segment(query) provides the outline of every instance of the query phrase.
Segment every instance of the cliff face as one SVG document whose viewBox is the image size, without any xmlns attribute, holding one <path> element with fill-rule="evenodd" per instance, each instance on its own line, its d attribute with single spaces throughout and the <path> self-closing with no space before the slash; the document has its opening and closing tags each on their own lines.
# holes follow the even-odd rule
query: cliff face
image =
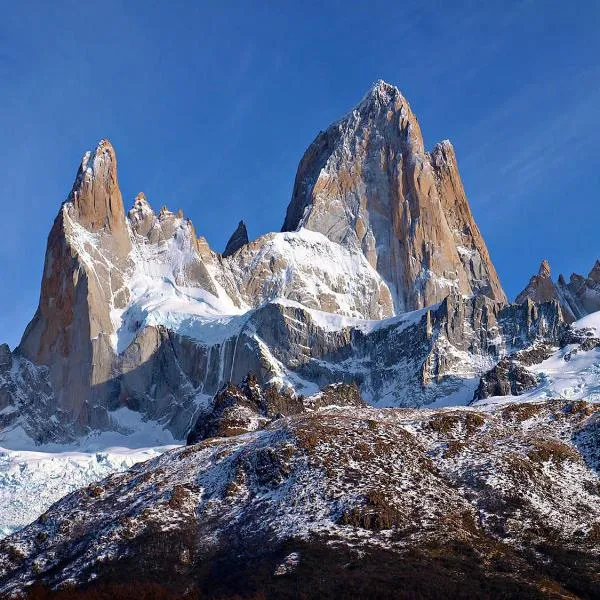
<svg viewBox="0 0 600 600">
<path fill-rule="evenodd" d="M 78 426 L 82 427 L 94 420 L 95 400 L 93 391 L 95 386 L 109 379 L 113 352 L 109 336 L 114 333 L 115 325 L 112 320 L 112 311 L 126 307 L 129 294 L 124 278 L 129 265 L 131 245 L 117 178 L 116 156 L 109 142 L 103 139 L 94 152 L 85 153 L 69 198 L 62 206 L 49 235 L 38 309 L 23 336 L 19 349 L 19 353 L 34 363 L 49 366 L 51 383 L 62 408 L 72 413 Z"/>
<path fill-rule="evenodd" d="M 390 287 L 397 313 L 417 309 L 439 302 L 450 292 L 465 294 L 483 294 L 503 303 L 506 299 L 482 237 L 473 219 L 464 191 L 453 148 L 448 140 L 438 144 L 431 153 L 425 151 L 419 124 L 408 103 L 396 87 L 379 81 L 351 113 L 318 135 L 300 162 L 292 196 L 283 227 L 284 232 L 304 227 L 321 232 L 335 242 L 360 249 Z"/>
</svg>

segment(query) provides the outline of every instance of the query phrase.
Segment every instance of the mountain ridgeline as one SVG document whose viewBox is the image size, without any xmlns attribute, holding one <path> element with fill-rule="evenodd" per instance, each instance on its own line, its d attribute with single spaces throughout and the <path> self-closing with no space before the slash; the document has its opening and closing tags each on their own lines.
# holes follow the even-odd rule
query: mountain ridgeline
<svg viewBox="0 0 600 600">
<path fill-rule="evenodd" d="M 509 305 L 465 195 L 452 145 L 445 140 L 426 152 L 417 119 L 398 89 L 380 80 L 348 115 L 319 134 L 301 159 L 282 231 L 250 240 L 242 220 L 222 253 L 212 250 L 185 216 L 163 207 L 157 214 L 141 192 L 126 213 L 119 187 L 115 151 L 106 139 L 84 156 L 70 194 L 61 207 L 49 235 L 38 308 L 15 352 L 4 351 L 11 368 L 0 367 L 0 409 L 3 440 L 21 432 L 37 443 L 72 441 L 93 431 L 130 432 L 132 412 L 143 422 L 157 422 L 172 439 L 183 440 L 209 410 L 214 397 L 227 383 L 239 384 L 252 372 L 260 383 L 292 395 L 308 395 L 335 383 L 357 384 L 367 402 L 381 406 L 421 406 L 450 396 L 470 402 L 482 376 L 508 354 L 543 339 L 557 345 L 569 322 L 596 308 L 597 266 L 586 281 L 552 284 L 540 273 L 519 298 L 519 305 Z"/>
</svg>

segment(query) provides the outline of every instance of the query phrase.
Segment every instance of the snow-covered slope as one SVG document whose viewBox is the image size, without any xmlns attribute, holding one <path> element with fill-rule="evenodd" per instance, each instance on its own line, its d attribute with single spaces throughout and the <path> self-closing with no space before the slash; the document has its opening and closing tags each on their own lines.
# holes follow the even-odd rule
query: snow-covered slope
<svg viewBox="0 0 600 600">
<path fill-rule="evenodd" d="M 573 323 L 554 347 L 541 342 L 538 348 L 534 346 L 529 350 L 518 352 L 512 357 L 508 357 L 506 361 L 512 361 L 512 375 L 500 365 L 492 370 L 493 381 L 498 381 L 498 375 L 507 379 L 518 377 L 524 385 L 523 391 L 517 395 L 502 395 L 483 397 L 477 403 L 478 405 L 491 403 L 537 401 L 554 399 L 600 401 L 600 311 L 591 314 Z"/>
<path fill-rule="evenodd" d="M 353 248 L 347 248 L 330 240 L 323 234 L 305 229 L 299 231 L 268 234 L 245 246 L 224 262 L 245 301 L 252 306 L 258 306 L 278 298 L 285 298 L 325 312 L 365 319 L 382 319 L 394 315 L 389 289 L 375 269 L 371 266 L 360 250 Z"/>
<path fill-rule="evenodd" d="M 305 230 L 292 233 L 267 234 L 225 259 L 214 256 L 214 263 L 206 269 L 211 275 L 211 291 L 201 286 L 185 272 L 199 257 L 191 247 L 193 243 L 188 224 L 182 217 L 174 217 L 175 232 L 172 238 L 153 244 L 133 239 L 131 260 L 134 267 L 125 282 L 129 292 L 129 301 L 124 308 L 112 312 L 115 328 L 115 347 L 120 354 L 132 343 L 137 333 L 149 326 L 162 326 L 202 344 L 218 344 L 239 333 L 241 327 L 248 319 L 253 308 L 281 299 L 296 301 L 307 307 L 357 319 L 381 319 L 393 315 L 388 289 L 360 252 L 348 250 L 330 241 L 321 234 Z M 227 291 L 218 281 L 231 282 Z"/>
</svg>

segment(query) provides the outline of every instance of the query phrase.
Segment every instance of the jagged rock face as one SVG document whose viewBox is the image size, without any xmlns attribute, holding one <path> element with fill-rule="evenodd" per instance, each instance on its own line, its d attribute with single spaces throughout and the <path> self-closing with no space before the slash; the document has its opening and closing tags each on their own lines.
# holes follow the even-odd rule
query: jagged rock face
<svg viewBox="0 0 600 600">
<path fill-rule="evenodd" d="M 48 368 L 36 366 L 17 353 L 12 353 L 7 345 L 0 346 L 0 446 L 8 435 L 15 431 L 18 439 L 20 429 L 37 444 L 71 442 L 75 434 L 70 415 L 59 407 L 49 381 Z"/>
<path fill-rule="evenodd" d="M 482 237 L 472 217 L 459 174 L 453 148 L 447 141 L 437 145 L 430 154 L 425 151 L 418 121 L 398 89 L 379 81 L 361 103 L 346 117 L 319 134 L 300 162 L 292 196 L 283 227 L 284 232 L 302 227 L 321 232 L 334 241 L 349 247 L 360 248 L 371 264 L 381 275 L 392 291 L 396 312 L 414 310 L 439 302 L 452 291 L 468 295 L 481 293 L 503 303 L 506 299 Z"/>
<path fill-rule="evenodd" d="M 143 195 L 138 195 L 126 220 L 131 249 L 125 261 L 114 253 L 109 231 L 92 234 L 71 218 L 69 202 L 64 205 L 51 234 L 39 312 L 49 318 L 36 317 L 23 338 L 22 352 L 39 364 L 47 364 L 59 407 L 76 415 L 77 430 L 114 428 L 111 411 L 124 406 L 164 425 L 178 439 L 184 438 L 204 406 L 225 383 L 241 383 L 248 372 L 256 373 L 260 384 L 272 384 L 288 393 L 314 393 L 317 389 L 338 382 L 357 383 L 369 401 L 385 405 L 420 405 L 460 390 L 465 380 L 479 377 L 511 348 L 524 346 L 541 335 L 555 336 L 561 320 L 556 314 L 539 317 L 535 305 L 507 309 L 481 295 L 467 300 L 456 294 L 422 314 L 413 314 L 376 325 L 373 321 L 393 315 L 390 290 L 359 249 L 341 246 L 319 233 L 306 230 L 262 236 L 225 259 L 212 251 L 203 239 L 197 239 L 192 222 L 163 208 L 157 216 Z"/>
<path fill-rule="evenodd" d="M 537 303 L 541 303 L 555 300 L 560 302 L 561 296 L 559 291 L 551 278 L 551 269 L 547 260 L 543 260 L 538 270 L 538 274 L 533 276 L 527 286 L 517 297 L 515 303 L 522 303 L 529 299 Z M 575 319 L 569 307 L 561 304 L 567 320 L 571 322 Z"/>
<path fill-rule="evenodd" d="M 315 308 L 361 318 L 378 319 L 394 313 L 388 288 L 360 252 L 347 250 L 315 232 L 270 234 L 240 248 L 233 256 L 223 258 L 209 248 L 188 219 L 163 207 L 156 215 L 144 195 L 139 193 L 126 217 L 118 188 L 114 149 L 104 140 L 94 152 L 85 155 L 69 199 L 63 204 L 50 233 L 38 310 L 24 335 L 18 352 L 36 364 L 49 367 L 49 382 L 56 397 L 56 406 L 73 415 L 76 432 L 113 427 L 111 411 L 124 405 L 164 424 L 180 439 L 185 436 L 197 408 L 230 379 L 239 383 L 250 370 L 273 374 L 273 365 L 263 366 L 257 357 L 262 356 L 253 335 L 245 338 L 251 350 L 236 350 L 242 324 L 252 316 L 250 309 L 284 296 Z M 230 333 L 220 324 L 237 319 L 238 323 Z"/>
<path fill-rule="evenodd" d="M 124 214 L 123 203 L 117 177 L 117 163 L 114 149 L 108 140 L 102 140 L 98 145 L 95 152 L 87 152 L 84 156 L 76 177 L 74 185 L 68 201 L 73 219 L 91 233 L 110 232 L 115 245 L 115 254 L 119 256 L 127 256 L 130 246 Z"/>
<path fill-rule="evenodd" d="M 0 344 L 0 372 L 4 373 L 8 371 L 12 368 L 13 361 L 12 354 L 10 348 L 7 344 Z"/>
<path fill-rule="evenodd" d="M 473 400 L 480 400 L 494 396 L 517 396 L 535 387 L 539 382 L 538 377 L 526 367 L 542 362 L 552 355 L 555 348 L 543 342 L 525 350 L 519 351 L 501 359 L 496 366 L 482 376 Z"/>
<path fill-rule="evenodd" d="M 438 597 L 440 589 L 452 591 L 450 596 L 489 597 L 492 589 L 519 598 L 571 597 L 575 577 L 578 597 L 597 597 L 600 586 L 597 569 L 600 530 L 598 426 L 598 404 L 582 402 L 558 401 L 500 406 L 483 412 L 466 408 L 425 411 L 336 408 L 279 419 L 262 430 L 180 448 L 67 495 L 27 528 L 0 542 L 0 594 L 17 594 L 37 579 L 54 588 L 67 584 L 92 593 L 104 584 L 127 583 L 134 589 L 146 582 L 164 583 L 172 598 L 182 595 L 228 597 L 254 595 L 289 597 L 290 582 L 318 597 L 338 597 L 340 589 L 358 591 L 354 597 L 390 597 L 399 580 L 412 596 Z M 278 584 L 280 567 L 295 552 L 295 568 Z M 400 570 L 380 587 L 390 568 Z M 449 567 L 439 571 L 440 556 Z M 339 588 L 353 573 L 359 576 Z"/>
<path fill-rule="evenodd" d="M 185 219 L 182 212 L 173 213 L 164 206 L 156 216 L 144 194 L 140 192 L 127 216 L 133 242 L 132 255 L 134 266 L 130 279 L 138 277 L 159 277 L 161 270 L 166 271 L 176 285 L 185 288 L 201 288 L 216 297 L 220 294 L 199 250 L 199 244 L 193 224 L 189 219 Z"/>
<path fill-rule="evenodd" d="M 544 324 L 539 336 L 531 345 L 518 344 L 525 349 L 510 352 L 498 362 L 495 366 L 482 376 L 473 398 L 474 402 L 495 396 L 519 396 L 531 392 L 526 400 L 548 398 L 565 395 L 573 399 L 584 398 L 595 402 L 599 397 L 597 390 L 597 365 L 598 355 L 593 352 L 600 347 L 600 331 L 595 327 L 582 326 L 583 321 L 571 327 L 561 324 L 552 326 L 547 330 L 548 320 L 553 318 L 548 309 L 554 307 L 553 313 L 562 314 L 557 301 L 538 306 L 528 299 L 529 305 L 537 311 L 546 308 L 539 321 Z M 576 363 L 580 360 L 579 365 L 573 365 L 571 361 Z M 560 379 L 567 379 L 566 383 Z"/>
<path fill-rule="evenodd" d="M 281 391 L 272 385 L 261 386 L 257 377 L 253 374 L 249 374 L 240 385 L 229 383 L 217 394 L 208 410 L 199 415 L 194 426 L 187 437 L 187 444 L 193 444 L 212 437 L 228 437 L 250 432 L 266 427 L 269 423 L 279 418 L 317 410 L 321 408 L 333 406 L 362 408 L 366 406 L 356 385 L 338 384 L 329 385 L 317 394 L 308 397 L 292 395 Z"/>
<path fill-rule="evenodd" d="M 18 351 L 34 363 L 49 366 L 52 386 L 59 399 L 59 406 L 72 413 L 78 426 L 83 427 L 94 421 L 93 413 L 96 402 L 93 392 L 94 387 L 108 379 L 113 355 L 109 338 L 115 329 L 110 312 L 124 307 L 128 300 L 128 291 L 124 281 L 124 272 L 128 268 L 131 246 L 120 192 L 118 186 L 114 151 L 108 142 L 102 141 L 94 153 L 87 153 L 84 157 L 68 200 L 62 206 L 49 235 L 39 305 L 35 315 L 25 331 Z"/>
<path fill-rule="evenodd" d="M 524 302 L 527 298 L 537 302 L 546 302 L 552 300 L 559 302 L 566 321 L 570 323 L 596 311 L 600 310 L 600 261 L 596 261 L 587 278 L 577 274 L 571 274 L 569 284 L 561 274 L 555 284 L 551 277 L 551 270 L 548 261 L 544 260 L 541 265 L 538 274 L 533 276 L 527 286 L 516 298 L 517 303 Z"/>
<path fill-rule="evenodd" d="M 227 348 L 236 348 L 236 361 L 241 361 L 243 356 L 257 356 L 261 369 L 256 371 L 260 382 L 289 386 L 301 394 L 338 382 L 358 384 L 364 397 L 371 403 L 387 406 L 419 406 L 452 394 L 460 394 L 466 403 L 470 401 L 480 376 L 491 368 L 506 354 L 543 339 L 557 344 L 566 327 L 557 303 L 550 303 L 539 306 L 529 303 L 507 307 L 481 296 L 468 299 L 453 294 L 438 305 L 404 316 L 378 323 L 327 318 L 321 313 L 294 303 L 271 303 L 254 312 L 244 325 L 235 343 L 229 343 Z M 236 377 L 245 376 L 236 367 L 232 371 Z"/>
<path fill-rule="evenodd" d="M 249 242 L 247 230 L 246 226 L 244 221 L 240 221 L 236 229 L 228 241 L 225 249 L 223 253 L 223 257 L 227 257 L 233 254 L 238 250 Z"/>
<path fill-rule="evenodd" d="M 571 274 L 569 283 L 559 282 L 562 291 L 565 298 L 565 302 L 568 303 L 575 316 L 579 318 L 596 311 L 600 310 L 600 261 L 597 260 L 587 278 L 575 274 Z"/>
</svg>

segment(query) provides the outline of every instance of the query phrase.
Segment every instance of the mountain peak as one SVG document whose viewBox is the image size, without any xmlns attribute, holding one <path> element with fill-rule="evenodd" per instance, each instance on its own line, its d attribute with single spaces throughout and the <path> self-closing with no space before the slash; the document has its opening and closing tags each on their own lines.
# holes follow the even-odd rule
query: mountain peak
<svg viewBox="0 0 600 600">
<path fill-rule="evenodd" d="M 142 235 L 147 235 L 152 228 L 156 218 L 153 210 L 144 193 L 140 191 L 135 198 L 132 206 L 128 213 L 128 217 L 135 232 Z"/>
<path fill-rule="evenodd" d="M 516 303 L 523 303 L 527 298 L 541 304 L 555 299 L 561 306 L 565 320 L 570 323 L 600 309 L 600 284 L 600 261 L 597 260 L 587 278 L 572 272 L 568 284 L 563 275 L 559 275 L 557 285 L 552 281 L 550 265 L 547 260 L 543 260 L 536 275 L 532 276 L 527 286 L 516 298 Z"/>
<path fill-rule="evenodd" d="M 144 192 L 139 192 L 136 196 L 134 200 L 133 204 L 128 214 L 130 216 L 134 213 L 146 215 L 147 214 L 155 214 Z"/>
<path fill-rule="evenodd" d="M 97 176 L 106 171 L 112 172 L 116 175 L 116 154 L 114 148 L 108 139 L 103 139 L 98 142 L 95 150 L 86 152 L 83 157 L 81 163 L 74 186 L 74 188 L 81 184 L 83 178 L 92 178 Z"/>
<path fill-rule="evenodd" d="M 334 242 L 362 251 L 369 263 L 381 276 L 391 291 L 396 311 L 401 312 L 418 309 L 442 301 L 453 289 L 467 295 L 481 293 L 503 303 L 506 298 L 482 237 L 473 218 L 460 177 L 454 149 L 448 140 L 437 145 L 431 153 L 426 153 L 418 120 L 398 88 L 378 79 L 354 110 L 319 134 L 305 153 L 299 165 L 292 195 L 282 230 L 293 231 L 303 228 L 319 232 Z"/>
<path fill-rule="evenodd" d="M 360 111 L 363 107 L 375 105 L 380 106 L 386 106 L 399 100 L 406 102 L 400 90 L 395 86 L 379 79 L 372 85 L 356 107 L 355 109 Z"/>
<path fill-rule="evenodd" d="M 538 276 L 546 279 L 551 277 L 551 269 L 549 263 L 545 258 L 541 263 L 538 272 Z"/>
<path fill-rule="evenodd" d="M 68 200 L 72 205 L 73 209 L 72 216 L 85 228 L 92 232 L 97 232 L 106 229 L 114 233 L 126 235 L 125 214 L 122 198 L 118 182 L 116 153 L 111 143 L 106 139 L 102 139 L 93 151 L 88 151 L 84 155 L 79 168 Z"/>
<path fill-rule="evenodd" d="M 594 281 L 600 283 L 600 260 L 597 259 L 588 276 L 589 279 Z"/>
<path fill-rule="evenodd" d="M 378 79 L 378 80 L 374 82 L 370 89 L 370 95 L 378 95 L 387 94 L 385 95 L 401 94 L 398 88 L 392 84 L 387 82 L 382 79 Z"/>
<path fill-rule="evenodd" d="M 438 168 L 455 166 L 456 160 L 454 148 L 449 139 L 445 139 L 435 145 L 430 154 L 432 163 Z"/>
<path fill-rule="evenodd" d="M 249 242 L 246 225 L 241 219 L 236 229 L 233 233 L 228 241 L 225 249 L 223 253 L 223 257 L 227 257 L 233 254 L 238 250 Z"/>
</svg>

